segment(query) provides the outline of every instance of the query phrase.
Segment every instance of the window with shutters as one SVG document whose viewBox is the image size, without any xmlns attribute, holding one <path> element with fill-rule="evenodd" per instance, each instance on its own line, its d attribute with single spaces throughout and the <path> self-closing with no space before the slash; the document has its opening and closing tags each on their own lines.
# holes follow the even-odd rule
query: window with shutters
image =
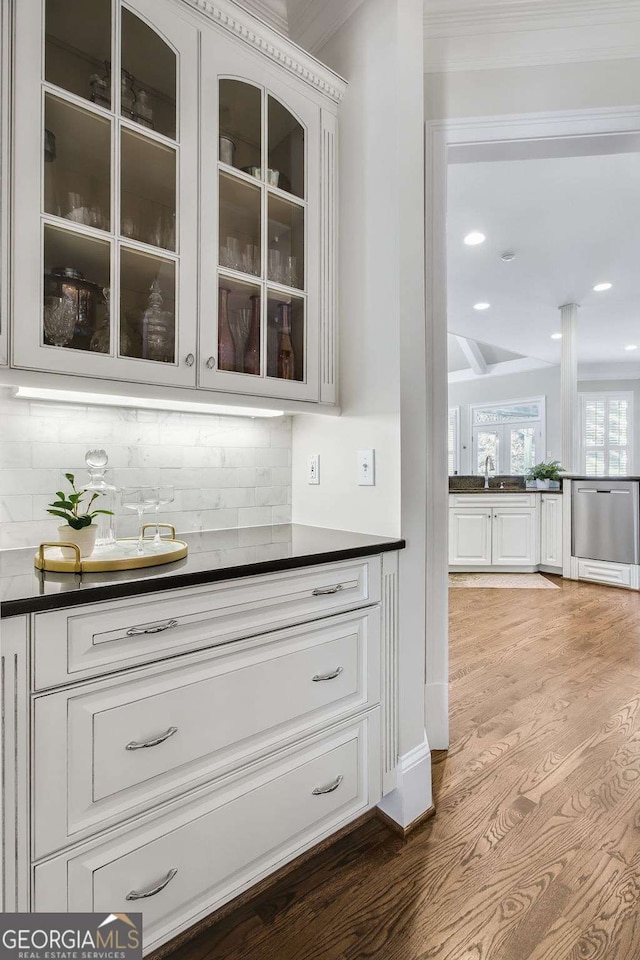
<svg viewBox="0 0 640 960">
<path fill-rule="evenodd" d="M 459 473 L 459 465 L 460 461 L 459 450 L 459 437 L 460 407 L 455 407 L 448 410 L 448 474 L 453 475 Z"/>
<path fill-rule="evenodd" d="M 582 465 L 586 475 L 624 476 L 631 471 L 632 443 L 633 394 L 629 392 L 600 393 L 581 394 L 581 429 Z"/>
</svg>

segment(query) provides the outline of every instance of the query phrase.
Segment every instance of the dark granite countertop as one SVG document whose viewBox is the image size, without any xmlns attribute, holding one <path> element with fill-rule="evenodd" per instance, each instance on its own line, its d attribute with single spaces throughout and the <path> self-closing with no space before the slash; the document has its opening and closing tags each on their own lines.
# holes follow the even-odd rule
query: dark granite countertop
<svg viewBox="0 0 640 960">
<path fill-rule="evenodd" d="M 184 587 L 366 556 L 405 548 L 404 540 L 294 524 L 282 524 L 177 535 L 189 544 L 189 555 L 185 559 L 159 567 L 113 573 L 71 574 L 40 573 L 33 566 L 35 549 L 0 550 L 0 617 L 7 617 Z"/>
<path fill-rule="evenodd" d="M 452 489 L 450 486 L 449 491 L 450 494 L 478 495 L 485 494 L 495 495 L 516 494 L 526 493 L 532 494 L 562 493 L 562 488 L 539 489 L 535 488 L 516 487 L 500 489 L 495 487 L 486 488 L 470 488 Z"/>
</svg>

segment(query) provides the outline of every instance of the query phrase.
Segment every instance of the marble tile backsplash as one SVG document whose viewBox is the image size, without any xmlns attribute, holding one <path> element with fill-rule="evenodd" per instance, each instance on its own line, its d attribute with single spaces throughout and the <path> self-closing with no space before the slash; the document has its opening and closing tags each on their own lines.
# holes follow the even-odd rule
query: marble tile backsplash
<svg viewBox="0 0 640 960">
<path fill-rule="evenodd" d="M 109 479 L 118 487 L 152 484 L 172 484 L 175 488 L 175 502 L 161 509 L 160 519 L 173 523 L 178 531 L 185 532 L 291 522 L 291 417 L 256 419 L 30 401 L 13 397 L 11 388 L 0 388 L 0 549 L 34 546 L 44 540 L 57 538 L 57 522 L 46 515 L 46 507 L 63 480 L 64 472 L 73 471 L 81 484 L 88 478 L 84 458 L 87 450 L 102 446 L 109 455 Z M 127 511 L 118 511 L 117 535 L 130 537 L 136 533 L 137 519 Z"/>
</svg>

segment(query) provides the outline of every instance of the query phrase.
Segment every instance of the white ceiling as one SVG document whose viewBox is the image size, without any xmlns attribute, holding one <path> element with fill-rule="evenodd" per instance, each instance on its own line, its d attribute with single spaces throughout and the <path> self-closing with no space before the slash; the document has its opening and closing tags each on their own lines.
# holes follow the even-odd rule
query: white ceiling
<svg viewBox="0 0 640 960">
<path fill-rule="evenodd" d="M 520 354 L 554 363 L 560 360 L 560 342 L 550 338 L 559 328 L 559 306 L 569 302 L 579 303 L 579 362 L 584 363 L 615 363 L 633 360 L 639 355 L 624 351 L 625 344 L 640 343 L 640 155 L 635 153 L 456 163 L 449 165 L 448 234 L 449 331 Z M 465 247 L 463 238 L 470 230 L 480 230 L 488 236 L 484 245 Z M 591 287 L 604 280 L 615 284 L 609 293 L 596 294 Z M 508 250 L 517 253 L 514 262 L 504 263 L 499 257 Z M 483 312 L 474 311 L 473 303 L 488 301 L 492 308 Z"/>
</svg>

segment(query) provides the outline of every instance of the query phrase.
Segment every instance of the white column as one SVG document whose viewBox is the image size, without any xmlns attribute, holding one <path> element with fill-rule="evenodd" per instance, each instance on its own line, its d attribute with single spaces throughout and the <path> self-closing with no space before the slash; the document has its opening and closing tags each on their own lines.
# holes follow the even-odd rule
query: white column
<svg viewBox="0 0 640 960">
<path fill-rule="evenodd" d="M 577 354 L 578 318 L 578 304 L 570 303 L 560 307 L 562 340 L 561 345 L 561 463 L 565 470 L 572 472 L 579 470 L 579 441 L 578 372 Z"/>
</svg>

